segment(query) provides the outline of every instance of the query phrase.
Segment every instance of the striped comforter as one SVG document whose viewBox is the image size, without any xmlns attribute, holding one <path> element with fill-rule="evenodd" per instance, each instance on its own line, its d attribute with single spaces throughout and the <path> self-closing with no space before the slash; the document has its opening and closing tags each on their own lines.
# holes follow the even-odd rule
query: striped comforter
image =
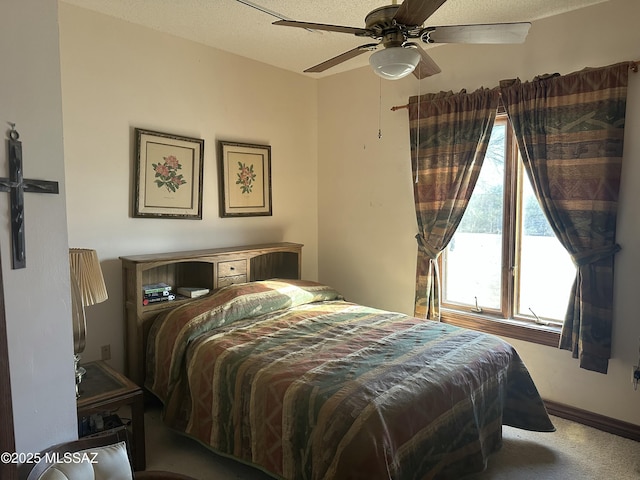
<svg viewBox="0 0 640 480">
<path fill-rule="evenodd" d="M 183 305 L 159 317 L 150 331 L 146 386 L 164 402 L 164 422 L 218 451 L 256 466 L 280 479 L 407 479 L 456 478 L 485 469 L 488 455 L 501 447 L 501 424 L 541 431 L 554 430 L 533 381 L 513 347 L 494 336 L 349 303 L 330 287 L 311 282 L 291 280 L 257 282 L 228 286 L 211 295 Z"/>
</svg>

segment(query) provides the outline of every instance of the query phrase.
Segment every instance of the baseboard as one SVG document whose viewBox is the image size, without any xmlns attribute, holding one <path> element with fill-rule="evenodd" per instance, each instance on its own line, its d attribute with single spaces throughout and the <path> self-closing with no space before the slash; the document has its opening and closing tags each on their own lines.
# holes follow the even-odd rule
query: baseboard
<svg viewBox="0 0 640 480">
<path fill-rule="evenodd" d="M 613 434 L 640 442 L 640 425 L 632 424 L 591 412 L 551 401 L 545 400 L 544 402 L 549 414 L 585 425 Z"/>
</svg>

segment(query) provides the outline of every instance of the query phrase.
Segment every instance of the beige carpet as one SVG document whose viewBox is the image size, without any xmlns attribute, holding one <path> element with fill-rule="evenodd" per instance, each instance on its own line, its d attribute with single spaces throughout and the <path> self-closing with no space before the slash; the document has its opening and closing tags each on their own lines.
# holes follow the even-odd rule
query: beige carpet
<svg viewBox="0 0 640 480">
<path fill-rule="evenodd" d="M 553 433 L 537 433 L 504 427 L 504 448 L 489 458 L 488 469 L 481 474 L 466 479 L 471 480 L 640 480 L 640 443 L 602 432 L 598 430 L 559 418 L 552 417 L 557 430 Z M 147 469 L 172 471 L 188 475 L 200 480 L 269 480 L 273 478 L 260 471 L 213 453 L 198 443 L 174 432 L 161 424 L 159 408 L 151 408 L 146 412 L 145 419 L 147 458 Z"/>
</svg>

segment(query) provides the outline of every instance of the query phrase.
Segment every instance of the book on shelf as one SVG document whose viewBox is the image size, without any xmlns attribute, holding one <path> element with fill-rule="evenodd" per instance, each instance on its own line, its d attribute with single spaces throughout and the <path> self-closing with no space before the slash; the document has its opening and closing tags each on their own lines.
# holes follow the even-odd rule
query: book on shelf
<svg viewBox="0 0 640 480">
<path fill-rule="evenodd" d="M 145 295 L 143 299 L 143 305 L 148 305 L 152 303 L 156 303 L 170 301 L 175 300 L 176 296 L 173 294 L 168 294 L 170 295 L 165 295 L 154 297 L 149 297 Z"/>
<path fill-rule="evenodd" d="M 154 298 L 159 297 L 168 296 L 172 294 L 172 290 L 165 290 L 163 291 L 158 292 L 144 293 L 143 291 L 143 296 L 146 298 Z"/>
<path fill-rule="evenodd" d="M 208 294 L 210 290 L 206 288 L 196 287 L 178 287 L 177 293 L 186 297 L 194 298 Z"/>
<path fill-rule="evenodd" d="M 159 283 L 143 285 L 142 290 L 143 288 L 143 294 L 150 294 L 155 293 L 170 292 L 173 287 L 163 282 Z"/>
</svg>

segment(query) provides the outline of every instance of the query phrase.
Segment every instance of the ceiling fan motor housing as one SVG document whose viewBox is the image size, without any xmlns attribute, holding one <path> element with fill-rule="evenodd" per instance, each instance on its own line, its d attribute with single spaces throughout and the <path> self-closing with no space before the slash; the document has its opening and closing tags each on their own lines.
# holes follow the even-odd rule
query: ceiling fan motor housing
<svg viewBox="0 0 640 480">
<path fill-rule="evenodd" d="M 400 28 L 394 20 L 394 16 L 400 6 L 397 5 L 390 5 L 375 9 L 368 14 L 365 18 L 365 29 L 371 32 L 370 36 L 382 40 L 385 47 L 390 46 L 399 46 L 404 42 L 405 37 L 402 33 Z M 392 44 L 387 45 L 388 42 Z"/>
<path fill-rule="evenodd" d="M 371 37 L 380 40 L 385 48 L 402 46 L 406 41 L 410 33 L 406 26 L 398 24 L 394 19 L 396 13 L 400 5 L 389 5 L 378 8 L 370 12 L 365 18 L 365 27 Z"/>
</svg>

